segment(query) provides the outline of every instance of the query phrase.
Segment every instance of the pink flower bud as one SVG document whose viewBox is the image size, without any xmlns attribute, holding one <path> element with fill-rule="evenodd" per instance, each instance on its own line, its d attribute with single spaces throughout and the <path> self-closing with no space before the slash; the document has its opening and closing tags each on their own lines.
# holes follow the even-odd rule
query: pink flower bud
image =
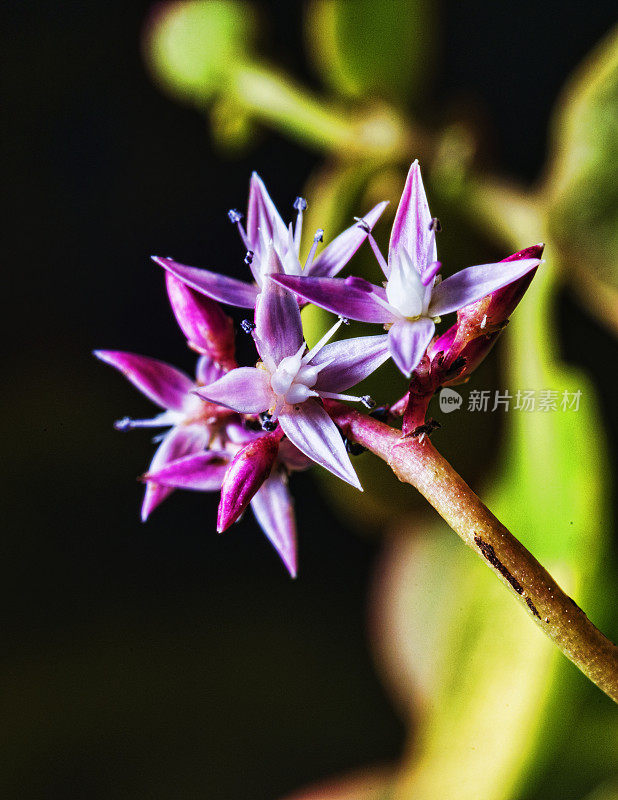
<svg viewBox="0 0 618 800">
<path fill-rule="evenodd" d="M 170 273 L 166 271 L 166 285 L 171 306 L 178 323 L 186 337 L 191 348 L 204 355 L 208 355 L 212 360 L 226 369 L 231 369 L 236 366 L 233 321 L 226 315 L 217 302 L 195 291 Z"/>
<path fill-rule="evenodd" d="M 436 356 L 445 379 L 440 385 L 460 382 L 473 372 L 489 352 L 528 288 L 536 272 L 536 267 L 516 280 L 458 311 L 456 324 L 434 342 L 429 349 L 430 357 Z M 541 257 L 545 245 L 539 244 L 520 251 L 504 259 L 504 262 Z M 455 375 L 448 379 L 448 374 L 457 360 L 465 361 Z M 442 350 L 442 357 L 438 356 Z"/>
<path fill-rule="evenodd" d="M 222 484 L 220 502 L 218 510 L 217 527 L 218 532 L 222 532 L 237 520 L 269 475 L 277 456 L 282 432 L 279 430 L 272 433 L 266 434 L 250 442 L 238 451 L 227 470 Z"/>
</svg>

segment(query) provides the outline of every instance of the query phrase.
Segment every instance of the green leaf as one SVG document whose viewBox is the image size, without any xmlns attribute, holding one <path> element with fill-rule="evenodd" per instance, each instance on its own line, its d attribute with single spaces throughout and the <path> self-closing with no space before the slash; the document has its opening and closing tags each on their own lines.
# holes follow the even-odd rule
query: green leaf
<svg viewBox="0 0 618 800">
<path fill-rule="evenodd" d="M 424 85 L 432 60 L 434 49 L 434 21 L 431 5 L 424 0 L 391 0 L 387 3 L 376 4 L 373 0 L 315 0 L 308 6 L 307 23 L 307 46 L 316 67 L 326 82 L 343 95 L 366 100 L 376 96 L 386 99 L 401 101 L 416 99 Z"/>
<path fill-rule="evenodd" d="M 565 274 L 573 277 L 580 293 L 594 311 L 601 315 L 610 314 L 618 327 L 618 190 L 618 27 L 600 45 L 569 83 L 557 107 L 554 123 L 552 165 L 546 186 L 550 230 L 558 243 L 565 263 Z"/>
</svg>

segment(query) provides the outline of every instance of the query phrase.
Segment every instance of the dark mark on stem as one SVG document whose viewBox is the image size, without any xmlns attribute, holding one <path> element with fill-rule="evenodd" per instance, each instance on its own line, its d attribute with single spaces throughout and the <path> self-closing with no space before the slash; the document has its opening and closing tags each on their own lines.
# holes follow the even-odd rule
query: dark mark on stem
<svg viewBox="0 0 618 800">
<path fill-rule="evenodd" d="M 482 540 L 480 536 L 475 536 L 474 540 L 483 556 L 509 583 L 516 592 L 521 595 L 523 594 L 523 588 L 517 579 L 515 578 L 498 558 L 492 545 Z"/>
<path fill-rule="evenodd" d="M 526 598 L 526 603 L 530 609 L 534 616 L 535 616 L 540 619 L 540 615 L 537 610 L 530 598 Z"/>
</svg>

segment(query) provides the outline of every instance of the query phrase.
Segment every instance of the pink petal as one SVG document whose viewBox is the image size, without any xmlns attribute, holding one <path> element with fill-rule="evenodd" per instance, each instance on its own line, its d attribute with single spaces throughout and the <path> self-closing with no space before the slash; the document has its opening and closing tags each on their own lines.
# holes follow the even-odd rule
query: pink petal
<svg viewBox="0 0 618 800">
<path fill-rule="evenodd" d="M 189 346 L 198 352 L 209 355 L 215 362 L 235 367 L 235 345 L 233 321 L 224 312 L 217 302 L 197 292 L 175 276 L 170 272 L 166 272 L 166 286 L 172 310 L 181 329 L 187 338 Z"/>
<path fill-rule="evenodd" d="M 253 308 L 258 290 L 256 286 L 203 269 L 183 265 L 169 258 L 164 258 L 153 256 L 152 260 L 190 287 L 196 291 L 222 303 L 245 308 Z"/>
<path fill-rule="evenodd" d="M 410 168 L 393 225 L 389 248 L 389 256 L 388 261 L 390 266 L 393 258 L 398 256 L 401 250 L 405 250 L 409 255 L 413 264 L 420 274 L 428 262 L 437 261 L 437 252 L 435 244 L 435 237 L 430 229 L 432 219 L 427 200 L 418 161 L 414 161 Z M 429 246 L 432 238 L 434 238 L 433 247 Z"/>
<path fill-rule="evenodd" d="M 226 374 L 227 370 L 223 368 L 220 364 L 216 363 L 208 356 L 204 355 L 199 358 L 196 368 L 196 380 L 199 385 L 208 385 L 214 382 Z"/>
<path fill-rule="evenodd" d="M 161 486 L 200 491 L 216 491 L 220 489 L 225 473 L 229 465 L 230 454 L 225 451 L 211 450 L 175 459 L 159 469 L 153 471 L 152 467 L 144 477 L 148 480 Z"/>
<path fill-rule="evenodd" d="M 367 237 L 367 231 L 361 223 L 356 223 L 342 233 L 326 246 L 310 267 L 306 271 L 307 277 L 333 277 L 346 265 Z M 376 223 L 389 202 L 385 201 L 376 205 L 363 219 L 370 231 Z"/>
<path fill-rule="evenodd" d="M 276 472 L 267 479 L 251 501 L 251 507 L 258 523 L 275 548 L 292 577 L 297 577 L 297 545 L 296 526 L 293 503 L 284 477 L 280 472 Z"/>
<path fill-rule="evenodd" d="M 388 333 L 377 336 L 359 337 L 333 342 L 325 345 L 309 363 L 313 366 L 335 359 L 320 371 L 315 388 L 319 391 L 340 392 L 355 385 L 372 373 L 390 357 L 388 346 Z"/>
<path fill-rule="evenodd" d="M 315 400 L 311 398 L 290 411 L 285 411 L 279 415 L 279 423 L 285 434 L 296 447 L 311 459 L 348 483 L 362 491 L 360 483 L 353 468 L 339 431 L 323 407 Z"/>
<path fill-rule="evenodd" d="M 203 399 L 232 409 L 242 413 L 260 413 L 267 410 L 275 401 L 268 374 L 265 370 L 247 367 L 232 370 L 213 383 L 198 389 L 195 393 Z"/>
<path fill-rule="evenodd" d="M 152 358 L 123 351 L 98 350 L 93 353 L 99 359 L 121 371 L 130 382 L 152 401 L 163 408 L 181 411 L 189 393 L 194 389 L 194 383 L 186 374 L 166 363 Z"/>
<path fill-rule="evenodd" d="M 217 532 L 223 532 L 238 519 L 262 484 L 268 477 L 278 454 L 280 435 L 266 434 L 246 444 L 236 453 L 227 470 L 221 488 L 221 496 L 218 510 L 217 523 Z"/>
<path fill-rule="evenodd" d="M 206 446 L 209 435 L 208 429 L 203 426 L 195 425 L 191 426 L 181 426 L 171 429 L 159 446 L 151 462 L 149 472 L 157 472 L 171 462 L 182 457 L 196 452 Z M 173 488 L 148 482 L 146 486 L 141 512 L 141 519 L 145 522 L 154 509 L 173 492 Z"/>
<path fill-rule="evenodd" d="M 518 279 L 539 265 L 540 259 L 521 259 L 473 266 L 462 270 L 438 284 L 433 290 L 429 310 L 430 316 L 438 316 L 455 311 L 497 290 Z"/>
<path fill-rule="evenodd" d="M 344 317 L 361 321 L 382 323 L 392 321 L 400 316 L 396 310 L 385 306 L 375 299 L 379 298 L 386 304 L 386 295 L 383 288 L 375 286 L 360 278 L 318 278 L 278 275 L 272 280 L 306 300 Z"/>
<path fill-rule="evenodd" d="M 280 241 L 287 241 L 287 228 L 269 194 L 262 180 L 257 173 L 253 172 L 250 183 L 247 217 L 247 235 L 255 250 L 259 249 L 260 237 L 259 230 L 267 240 L 276 239 Z"/>
<path fill-rule="evenodd" d="M 274 248 L 270 245 L 267 256 L 267 264 L 264 274 L 264 282 L 256 304 L 255 319 L 256 344 L 262 358 L 272 358 L 277 366 L 283 358 L 296 354 L 303 342 L 302 324 L 298 303 L 295 297 L 268 277 L 268 275 L 281 275 L 283 269 Z"/>
<path fill-rule="evenodd" d="M 397 366 L 403 374 L 409 377 L 421 359 L 434 334 L 435 325 L 432 319 L 422 318 L 416 321 L 402 320 L 394 324 L 389 331 L 389 347 L 391 355 Z"/>
</svg>

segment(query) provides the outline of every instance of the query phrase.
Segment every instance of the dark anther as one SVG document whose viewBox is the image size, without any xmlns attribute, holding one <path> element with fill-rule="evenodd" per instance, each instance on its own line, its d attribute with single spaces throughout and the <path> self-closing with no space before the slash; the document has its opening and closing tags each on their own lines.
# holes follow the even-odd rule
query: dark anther
<svg viewBox="0 0 618 800">
<path fill-rule="evenodd" d="M 245 319 L 241 321 L 240 325 L 243 331 L 247 334 L 251 334 L 253 330 L 255 330 L 257 324 L 247 319 Z"/>
<path fill-rule="evenodd" d="M 244 261 L 247 265 L 251 265 L 254 255 L 254 251 L 250 250 L 248 250 L 245 256 Z"/>
<path fill-rule="evenodd" d="M 366 452 L 366 448 L 358 443 L 350 441 L 347 437 L 344 437 L 344 444 L 347 452 L 351 455 L 356 456 L 360 455 L 364 452 Z"/>
<path fill-rule="evenodd" d="M 387 422 L 389 415 L 389 408 L 385 406 L 375 407 L 370 413 L 369 416 L 381 422 Z"/>
<path fill-rule="evenodd" d="M 339 318 L 344 325 L 349 326 L 350 324 L 350 320 L 347 318 L 340 315 Z"/>
<path fill-rule="evenodd" d="M 267 432 L 273 432 L 277 427 L 278 423 L 272 420 L 270 415 L 267 413 L 261 413 L 259 417 L 262 429 Z"/>
<path fill-rule="evenodd" d="M 441 232 L 442 228 L 441 224 L 438 218 L 437 217 L 432 219 L 430 223 L 429 228 L 430 231 L 434 231 L 437 233 Z"/>
<path fill-rule="evenodd" d="M 314 237 L 314 241 L 315 243 L 319 243 L 323 241 L 324 231 L 323 229 L 317 229 L 315 234 Z"/>
<path fill-rule="evenodd" d="M 293 206 L 295 210 L 300 211 L 305 211 L 307 207 L 307 203 L 305 199 L 299 196 L 295 200 Z"/>
<path fill-rule="evenodd" d="M 360 399 L 362 403 L 366 408 L 371 409 L 375 408 L 376 404 L 376 403 L 369 395 L 365 395 L 360 398 Z"/>
<path fill-rule="evenodd" d="M 354 218 L 354 219 L 357 223 L 359 228 L 361 228 L 364 232 L 368 234 L 371 233 L 371 229 L 369 225 L 363 218 L 355 217 Z"/>
<path fill-rule="evenodd" d="M 417 427 L 408 435 L 413 438 L 416 438 L 424 434 L 429 436 L 437 429 L 441 428 L 441 424 L 435 419 L 430 419 L 425 423 Z"/>
<path fill-rule="evenodd" d="M 243 216 L 242 213 L 235 209 L 230 209 L 228 212 L 228 217 L 230 221 L 234 224 L 240 222 Z"/>
</svg>

